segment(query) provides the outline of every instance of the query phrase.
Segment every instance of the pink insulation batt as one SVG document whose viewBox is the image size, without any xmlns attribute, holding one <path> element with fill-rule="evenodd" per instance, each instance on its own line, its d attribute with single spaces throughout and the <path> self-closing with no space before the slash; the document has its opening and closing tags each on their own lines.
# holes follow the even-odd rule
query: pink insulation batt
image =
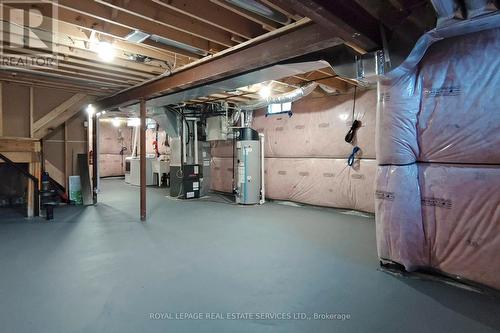
<svg viewBox="0 0 500 333">
<path fill-rule="evenodd" d="M 377 146 L 378 171 L 376 185 L 376 214 L 378 253 L 381 259 L 401 263 L 409 270 L 424 267 L 500 289 L 500 189 L 500 28 L 495 28 L 438 41 L 430 47 L 416 67 L 408 70 L 404 75 L 381 82 L 378 101 Z"/>
<path fill-rule="evenodd" d="M 315 98 L 308 97 L 293 103 L 293 117 L 283 114 L 266 117 L 263 110 L 257 111 L 253 120 L 253 128 L 265 135 L 266 177 L 266 197 L 270 199 L 286 200 L 315 205 L 374 212 L 374 198 L 373 194 L 376 169 L 375 148 L 376 90 L 357 91 L 356 106 L 354 112 L 355 119 L 363 122 L 352 144 L 344 142 L 344 137 L 350 128 L 353 118 L 353 92 L 344 95 Z M 212 190 L 232 192 L 232 141 L 219 141 L 212 144 Z M 356 144 L 362 150 L 352 168 L 347 165 L 347 159 Z"/>
</svg>

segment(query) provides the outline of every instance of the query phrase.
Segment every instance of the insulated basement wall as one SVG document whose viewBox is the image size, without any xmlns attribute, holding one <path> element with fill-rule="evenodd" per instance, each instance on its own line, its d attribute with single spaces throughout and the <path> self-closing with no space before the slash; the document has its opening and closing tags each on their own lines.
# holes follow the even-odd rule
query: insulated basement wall
<svg viewBox="0 0 500 333">
<path fill-rule="evenodd" d="M 99 150 L 100 155 L 99 160 L 99 173 L 100 177 L 121 176 L 125 175 L 125 158 L 132 155 L 133 149 L 133 128 L 122 125 L 119 127 L 114 127 L 111 121 L 101 121 L 99 129 L 99 141 L 100 145 Z M 156 131 L 149 129 L 146 132 L 146 154 L 155 154 L 153 143 L 156 139 Z M 158 131 L 159 150 L 160 154 L 166 154 L 168 150 L 166 144 L 166 135 L 165 131 Z M 140 150 L 140 142 L 138 141 L 137 153 L 139 154 Z"/>
<path fill-rule="evenodd" d="M 99 125 L 99 173 L 100 177 L 119 176 L 123 176 L 125 173 L 125 158 L 133 153 L 132 152 L 133 132 L 131 127 L 122 126 L 118 128 L 113 126 L 112 122 L 107 122 L 101 121 Z"/>
<path fill-rule="evenodd" d="M 375 136 L 376 91 L 372 90 L 363 91 L 357 90 L 354 112 L 354 118 L 363 122 L 352 144 L 344 142 L 344 138 L 351 126 L 353 119 L 354 94 L 322 97 L 308 97 L 293 103 L 291 117 L 285 114 L 266 116 L 265 110 L 258 110 L 254 116 L 253 128 L 265 135 L 266 174 L 266 197 L 270 199 L 287 200 L 316 205 L 374 212 L 374 202 L 373 191 L 376 169 L 374 140 Z M 232 141 L 212 143 L 212 189 L 225 192 L 232 192 Z M 361 148 L 353 167 L 347 166 L 347 160 L 355 145 Z"/>
<path fill-rule="evenodd" d="M 376 217 L 378 252 L 381 259 L 402 263 L 408 270 L 431 268 L 462 279 L 470 280 L 500 289 L 500 189 L 500 73 L 500 27 L 438 41 L 427 50 L 415 49 L 414 54 L 426 52 L 419 64 L 403 76 L 390 78 L 381 83 L 379 94 L 377 145 L 378 168 L 376 187 Z"/>
</svg>

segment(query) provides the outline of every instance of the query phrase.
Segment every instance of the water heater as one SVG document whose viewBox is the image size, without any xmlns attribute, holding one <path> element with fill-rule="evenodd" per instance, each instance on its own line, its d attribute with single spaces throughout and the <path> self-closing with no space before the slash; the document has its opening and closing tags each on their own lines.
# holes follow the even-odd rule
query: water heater
<svg viewBox="0 0 500 333">
<path fill-rule="evenodd" d="M 262 150 L 263 142 L 263 136 L 259 136 L 258 132 L 251 128 L 246 127 L 235 129 L 234 168 L 235 175 L 234 180 L 234 190 L 236 198 L 236 203 L 246 205 L 258 204 L 264 202 L 263 169 L 263 154 Z"/>
</svg>

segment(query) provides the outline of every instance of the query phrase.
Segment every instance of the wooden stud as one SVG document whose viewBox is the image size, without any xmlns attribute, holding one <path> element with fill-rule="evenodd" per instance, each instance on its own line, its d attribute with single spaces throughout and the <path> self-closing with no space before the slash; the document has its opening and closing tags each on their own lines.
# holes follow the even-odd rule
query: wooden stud
<svg viewBox="0 0 500 333">
<path fill-rule="evenodd" d="M 3 84 L 4 83 L 0 82 L 0 137 L 4 136 L 3 135 L 3 97 Z"/>
<path fill-rule="evenodd" d="M 33 138 L 33 133 L 34 133 L 33 129 L 34 119 L 34 90 L 33 86 L 30 86 L 29 91 L 29 97 L 30 101 L 29 108 L 29 122 L 30 138 Z"/>
<path fill-rule="evenodd" d="M 140 124 L 139 128 L 140 132 L 140 217 L 141 221 L 146 221 L 146 130 L 146 103 L 144 99 L 140 99 Z"/>
<path fill-rule="evenodd" d="M 68 191 L 69 168 L 70 164 L 68 162 L 68 127 L 67 125 L 68 123 L 67 120 L 64 124 L 64 181 L 63 183 L 67 193 L 69 194 Z"/>
</svg>

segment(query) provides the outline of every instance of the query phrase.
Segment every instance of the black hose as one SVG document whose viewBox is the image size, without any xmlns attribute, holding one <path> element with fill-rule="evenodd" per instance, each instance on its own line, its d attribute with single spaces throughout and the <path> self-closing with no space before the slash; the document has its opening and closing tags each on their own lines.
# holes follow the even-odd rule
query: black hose
<svg viewBox="0 0 500 333">
<path fill-rule="evenodd" d="M 350 129 L 346 135 L 345 137 L 345 141 L 350 144 L 353 140 L 355 136 L 357 131 L 361 126 L 361 121 L 357 120 L 354 120 Z"/>
<path fill-rule="evenodd" d="M 353 141 L 357 131 L 361 126 L 361 122 L 355 119 L 355 112 L 356 102 L 357 92 L 357 88 L 355 85 L 353 95 L 353 101 L 352 116 L 353 122 L 351 127 L 345 137 L 345 142 L 350 143 Z"/>
</svg>

